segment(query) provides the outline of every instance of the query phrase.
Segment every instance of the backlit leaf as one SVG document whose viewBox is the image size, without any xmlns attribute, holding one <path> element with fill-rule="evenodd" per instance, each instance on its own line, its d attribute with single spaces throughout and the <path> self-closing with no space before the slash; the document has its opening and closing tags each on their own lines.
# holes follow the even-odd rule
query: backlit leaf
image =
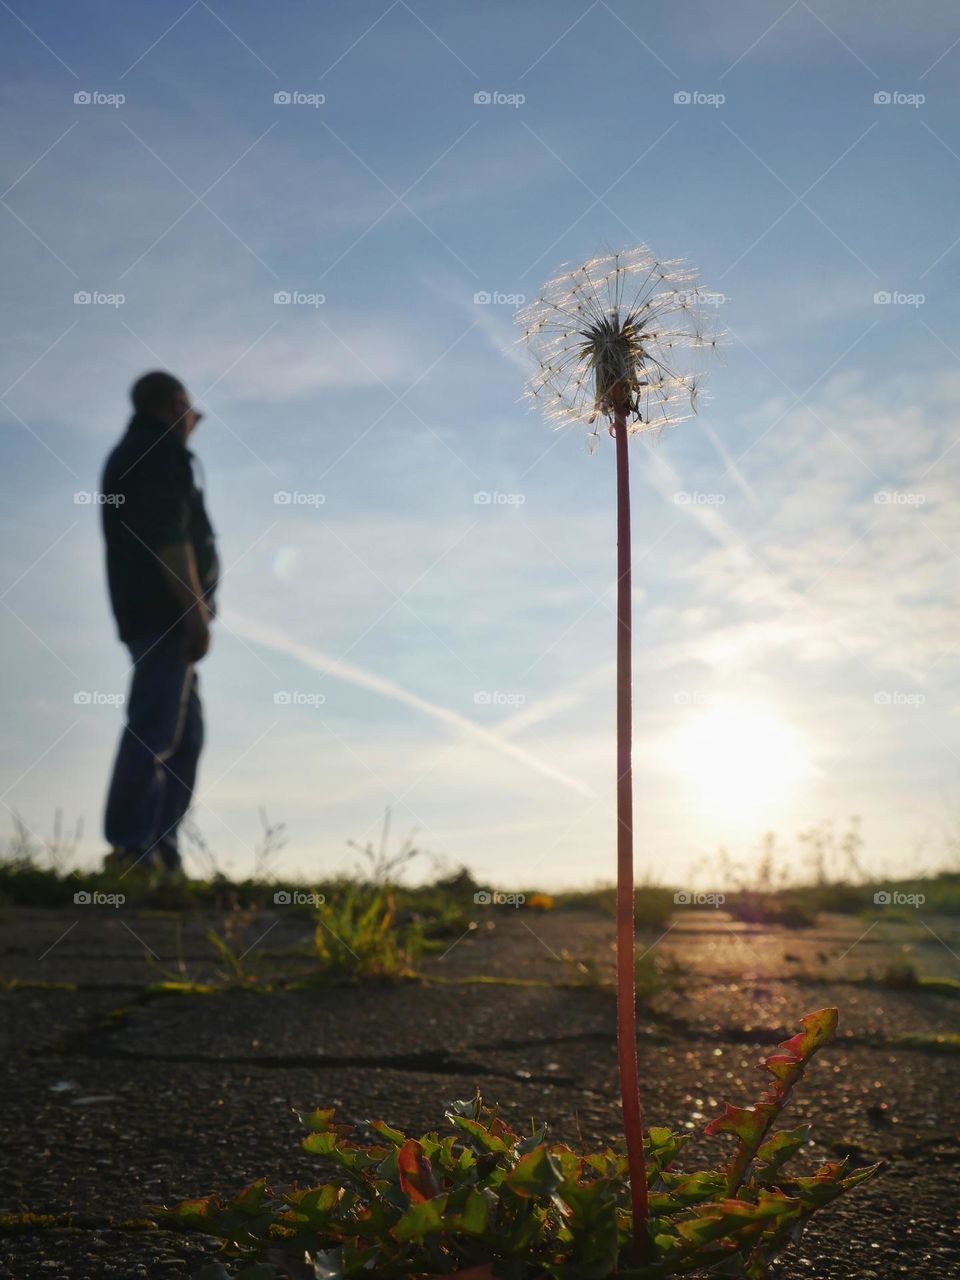
<svg viewBox="0 0 960 1280">
<path fill-rule="evenodd" d="M 442 1195 L 432 1199 L 412 1204 L 394 1225 L 391 1232 L 396 1240 L 404 1242 L 420 1242 L 428 1235 L 440 1232 L 444 1225 L 443 1216 L 447 1197 Z"/>
<path fill-rule="evenodd" d="M 401 1188 L 414 1204 L 429 1200 L 439 1195 L 441 1189 L 434 1175 L 430 1161 L 424 1154 L 420 1143 L 414 1139 L 407 1139 L 399 1150 L 397 1161 Z"/>
<path fill-rule="evenodd" d="M 521 1158 L 513 1170 L 503 1181 L 503 1185 L 518 1195 L 529 1198 L 537 1198 L 550 1195 L 559 1185 L 562 1179 L 561 1169 L 545 1147 L 539 1147 Z"/>
</svg>

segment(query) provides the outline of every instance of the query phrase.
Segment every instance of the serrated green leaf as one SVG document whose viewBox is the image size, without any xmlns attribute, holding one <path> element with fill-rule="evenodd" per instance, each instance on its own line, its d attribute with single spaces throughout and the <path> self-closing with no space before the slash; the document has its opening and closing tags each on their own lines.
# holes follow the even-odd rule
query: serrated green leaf
<svg viewBox="0 0 960 1280">
<path fill-rule="evenodd" d="M 405 1134 L 401 1131 L 392 1127 L 383 1121 L 371 1121 L 368 1126 L 396 1147 L 400 1147 L 406 1139 Z"/>
<path fill-rule="evenodd" d="M 505 1154 L 509 1152 L 509 1148 L 502 1139 L 491 1133 L 488 1128 L 478 1121 L 458 1114 L 450 1114 L 450 1120 L 460 1131 L 467 1134 L 481 1147 L 486 1151 L 497 1154 Z"/>
<path fill-rule="evenodd" d="M 809 1125 L 802 1125 L 793 1129 L 780 1131 L 765 1141 L 758 1149 L 756 1158 L 765 1163 L 771 1163 L 776 1159 L 781 1161 L 799 1149 L 809 1140 L 810 1130 Z"/>
<path fill-rule="evenodd" d="M 692 1206 L 710 1197 L 722 1194 L 725 1184 L 725 1177 L 720 1171 L 704 1170 L 685 1176 L 681 1176 L 676 1182 L 672 1182 L 669 1188 L 669 1194 L 675 1201 L 684 1206 Z"/>
<path fill-rule="evenodd" d="M 211 1216 L 222 1207 L 220 1201 L 215 1197 L 205 1197 L 180 1202 L 165 1213 L 174 1217 L 189 1220 L 195 1219 L 201 1220 Z"/>
<path fill-rule="evenodd" d="M 479 1119 L 482 1107 L 482 1100 L 478 1091 L 471 1100 L 454 1100 L 448 1104 L 445 1113 L 448 1118 L 459 1116 L 474 1120 Z"/>
<path fill-rule="evenodd" d="M 338 1137 L 336 1133 L 321 1130 L 313 1132 L 301 1141 L 302 1148 L 310 1154 L 321 1155 L 329 1155 L 337 1149 Z"/>
<path fill-rule="evenodd" d="M 535 1199 L 550 1195 L 562 1182 L 562 1173 L 558 1164 L 545 1146 L 541 1146 L 521 1158 L 515 1167 L 503 1180 L 502 1185 L 522 1197 Z"/>
<path fill-rule="evenodd" d="M 735 1134 L 745 1145 L 749 1146 L 759 1141 L 775 1109 L 763 1103 L 759 1103 L 754 1106 L 745 1108 L 727 1104 L 723 1113 L 705 1126 L 704 1132 L 710 1135 L 727 1132 Z"/>
<path fill-rule="evenodd" d="M 335 1108 L 316 1109 L 301 1119 L 306 1128 L 312 1132 L 317 1133 L 329 1131 L 332 1127 L 335 1114 Z"/>
<path fill-rule="evenodd" d="M 825 1008 L 806 1015 L 800 1020 L 803 1031 L 781 1043 L 779 1047 L 806 1064 L 812 1055 L 836 1034 L 839 1014 L 837 1008 Z"/>
<path fill-rule="evenodd" d="M 426 1236 L 440 1232 L 444 1225 L 443 1216 L 447 1199 L 445 1194 L 432 1199 L 412 1204 L 392 1227 L 391 1233 L 396 1240 L 403 1242 L 422 1242 Z"/>
<path fill-rule="evenodd" d="M 885 1161 L 878 1161 L 872 1165 L 865 1167 L 843 1177 L 842 1184 L 845 1189 L 851 1188 L 874 1177 L 885 1167 Z"/>
<path fill-rule="evenodd" d="M 480 1235 L 487 1230 L 490 1215 L 492 1194 L 471 1188 L 468 1193 L 464 1206 L 454 1219 L 454 1223 L 458 1229 L 469 1235 Z"/>
<path fill-rule="evenodd" d="M 791 1130 L 783 1130 L 771 1137 L 758 1148 L 756 1158 L 760 1166 L 754 1178 L 758 1183 L 766 1185 L 778 1177 L 780 1171 L 793 1155 L 809 1141 L 809 1126 L 803 1125 Z"/>
<path fill-rule="evenodd" d="M 564 1181 L 575 1181 L 579 1179 L 583 1163 L 582 1158 L 569 1148 L 564 1146 L 555 1146 L 550 1149 L 552 1155 L 560 1170 Z"/>
<path fill-rule="evenodd" d="M 265 1180 L 261 1179 L 247 1186 L 231 1203 L 230 1207 L 254 1216 L 259 1213 L 266 1195 L 266 1185 Z"/>
<path fill-rule="evenodd" d="M 528 1153 L 544 1143 L 546 1136 L 546 1125 L 542 1127 L 523 1139 L 517 1142 L 514 1147 L 515 1153 L 522 1156 Z M 498 1135 L 502 1132 L 498 1129 Z"/>
<path fill-rule="evenodd" d="M 297 1211 L 304 1215 L 312 1225 L 316 1225 L 325 1219 L 339 1203 L 343 1194 L 342 1189 L 331 1184 L 324 1184 L 318 1187 L 305 1190 L 296 1200 Z"/>
</svg>

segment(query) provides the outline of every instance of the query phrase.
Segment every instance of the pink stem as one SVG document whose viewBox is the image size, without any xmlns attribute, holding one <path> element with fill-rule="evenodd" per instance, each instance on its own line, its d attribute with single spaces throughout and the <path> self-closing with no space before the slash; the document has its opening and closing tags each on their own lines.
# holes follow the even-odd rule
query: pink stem
<svg viewBox="0 0 960 1280">
<path fill-rule="evenodd" d="M 631 530 L 626 407 L 616 408 L 612 430 L 615 438 L 617 471 L 617 810 L 618 821 L 616 926 L 617 934 L 617 1024 L 619 1069 L 624 1128 L 630 1178 L 635 1255 L 641 1263 L 649 1257 L 649 1240 L 646 1229 L 649 1211 L 638 1071 L 635 990 L 635 916 L 633 850 L 632 740 L 632 669 Z"/>
</svg>

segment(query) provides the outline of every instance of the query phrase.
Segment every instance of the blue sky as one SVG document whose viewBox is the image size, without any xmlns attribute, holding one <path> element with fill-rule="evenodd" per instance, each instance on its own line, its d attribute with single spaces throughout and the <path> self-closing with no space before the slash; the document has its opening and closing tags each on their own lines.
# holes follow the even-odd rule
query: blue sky
<svg viewBox="0 0 960 1280">
<path fill-rule="evenodd" d="M 82 860 L 99 858 L 101 805 L 128 668 L 106 608 L 96 504 L 82 502 L 127 417 L 126 390 L 137 373 L 161 364 L 181 374 L 208 413 L 196 441 L 226 570 L 214 649 L 201 674 L 210 731 L 195 818 L 209 843 L 234 873 L 253 869 L 259 806 L 290 829 L 281 867 L 308 877 L 353 864 L 345 842 L 374 832 L 384 809 L 449 866 L 464 862 L 493 884 L 580 884 L 613 877 L 613 454 L 608 442 L 590 457 L 579 433 L 553 433 L 519 401 L 529 367 L 514 338 L 512 298 L 532 295 L 559 263 L 642 242 L 697 263 L 729 338 L 699 418 L 634 451 L 638 873 L 674 883 L 715 884 L 720 844 L 749 860 L 764 829 L 778 830 L 790 874 L 801 873 L 796 831 L 861 813 L 869 866 L 892 874 L 940 864 L 959 800 L 956 636 L 959 338 L 957 327 L 960 12 L 944 3 L 725 4 L 364 2 L 341 6 L 192 3 L 1 5 L 4 122 L 1 218 L 6 340 L 0 353 L 2 739 L 3 804 L 44 836 L 57 806 L 86 822 Z"/>
</svg>

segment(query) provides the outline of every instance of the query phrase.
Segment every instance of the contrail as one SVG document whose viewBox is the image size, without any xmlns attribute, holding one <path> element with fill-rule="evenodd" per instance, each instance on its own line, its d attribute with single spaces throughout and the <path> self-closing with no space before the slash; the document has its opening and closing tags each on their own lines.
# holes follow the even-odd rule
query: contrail
<svg viewBox="0 0 960 1280">
<path fill-rule="evenodd" d="M 732 554 L 746 573 L 753 572 L 762 580 L 768 598 L 789 616 L 795 616 L 798 606 L 804 609 L 822 626 L 825 621 L 822 610 L 801 591 L 793 587 L 788 580 L 771 569 L 751 547 L 748 541 L 721 514 L 716 506 L 688 503 L 680 508 L 705 530 L 709 536 Z M 651 449 L 648 453 L 649 464 L 644 476 L 664 498 L 673 503 L 682 484 L 676 470 L 657 452 Z"/>
<path fill-rule="evenodd" d="M 696 421 L 716 451 L 726 468 L 723 475 L 729 474 L 745 495 L 755 510 L 762 511 L 762 505 L 758 495 L 726 448 L 721 438 L 711 424 L 704 418 L 698 417 Z"/>
<path fill-rule="evenodd" d="M 588 669 L 584 675 L 568 683 L 562 691 L 538 701 L 499 723 L 497 732 L 504 737 L 512 737 L 518 733 L 582 703 L 585 692 L 606 681 L 614 682 L 615 662 L 609 661 Z"/>
<path fill-rule="evenodd" d="M 225 616 L 225 624 L 244 638 L 294 658 L 309 668 L 376 693 L 412 708 L 522 764 L 537 773 L 559 783 L 583 796 L 595 798 L 594 791 L 579 779 L 565 773 L 492 730 L 479 725 L 457 712 L 429 701 L 386 678 L 348 662 L 334 658 L 315 648 L 297 641 L 274 629 L 231 612 Z"/>
</svg>

